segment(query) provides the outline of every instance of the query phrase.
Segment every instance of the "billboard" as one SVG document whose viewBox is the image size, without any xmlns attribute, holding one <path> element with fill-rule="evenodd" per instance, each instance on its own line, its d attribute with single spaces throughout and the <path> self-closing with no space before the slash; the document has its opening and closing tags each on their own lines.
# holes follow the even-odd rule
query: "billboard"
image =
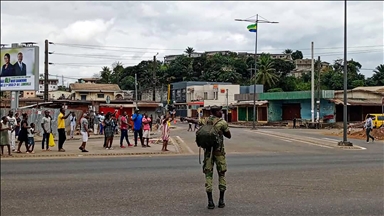
<svg viewBox="0 0 384 216">
<path fill-rule="evenodd" d="M 1 68 L 0 75 L 0 84 L 1 91 L 38 91 L 39 75 L 39 47 L 32 46 L 30 47 L 4 48 L 1 48 L 1 59 L 0 64 Z"/>
</svg>

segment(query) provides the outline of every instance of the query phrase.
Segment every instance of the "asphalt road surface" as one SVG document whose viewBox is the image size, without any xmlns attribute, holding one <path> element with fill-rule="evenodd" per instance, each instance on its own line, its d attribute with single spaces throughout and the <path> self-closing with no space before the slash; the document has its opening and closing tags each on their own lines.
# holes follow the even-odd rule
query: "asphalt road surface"
<svg viewBox="0 0 384 216">
<path fill-rule="evenodd" d="M 371 153 L 364 151 L 338 151 L 332 154 L 298 154 L 283 152 L 268 155 L 228 154 L 228 171 L 227 176 L 228 188 L 225 209 L 206 210 L 207 201 L 204 189 L 204 178 L 196 155 L 182 156 L 132 157 L 104 158 L 5 160 L 1 161 L 1 215 L 7 216 L 12 215 L 133 215 L 141 216 L 148 215 L 253 215 L 349 215 L 384 215 L 383 202 L 383 152 Z M 215 183 L 214 200 L 218 201 L 217 176 L 215 174 Z"/>
</svg>

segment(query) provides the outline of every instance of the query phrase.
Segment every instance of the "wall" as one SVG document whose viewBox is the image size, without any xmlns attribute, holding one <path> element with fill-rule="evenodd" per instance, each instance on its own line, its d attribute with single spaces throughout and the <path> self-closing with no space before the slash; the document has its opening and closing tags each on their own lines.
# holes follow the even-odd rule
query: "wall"
<svg viewBox="0 0 384 216">
<path fill-rule="evenodd" d="M 81 100 L 81 95 L 86 95 L 86 100 L 101 101 L 106 101 L 106 97 L 109 96 L 111 100 L 115 100 L 114 93 L 112 92 L 105 93 L 107 92 L 100 93 L 94 92 L 83 93 L 75 92 L 75 99 L 73 100 Z M 97 95 L 99 94 L 104 94 L 104 97 L 102 98 L 98 98 Z"/>
<path fill-rule="evenodd" d="M 302 119 L 311 120 L 311 101 L 310 99 L 308 100 L 287 100 L 273 101 L 269 101 L 268 114 L 268 121 L 271 122 L 281 121 L 282 119 L 282 104 L 296 103 L 300 103 L 301 105 L 301 117 Z M 335 113 L 335 107 L 334 103 L 322 99 L 320 102 L 320 118 L 321 118 L 327 115 L 334 115 Z M 315 119 L 316 117 L 316 105 L 315 107 Z M 329 122 L 333 122 L 335 121 L 331 121 Z"/>
<path fill-rule="evenodd" d="M 40 132 L 36 134 L 40 136 L 42 136 L 42 132 L 43 132 L 41 125 L 41 121 L 44 115 L 44 110 L 49 110 L 51 115 L 53 119 L 52 123 L 52 127 L 53 133 L 55 137 L 58 135 L 57 130 L 57 120 L 59 113 L 59 109 L 21 109 L 23 110 L 18 109 L 13 113 L 19 112 L 20 114 L 20 119 L 21 117 L 21 113 L 27 113 L 28 115 L 28 124 L 33 123 L 31 122 L 35 123 L 36 127 L 36 131 Z M 78 121 L 78 123 L 83 113 L 83 111 L 75 110 L 71 110 L 69 109 L 65 112 L 68 113 L 71 111 L 75 112 Z M 7 115 L 10 109 L 6 109 L 2 108 L 0 111 L 1 117 Z M 70 131 L 70 121 L 69 117 L 65 120 L 66 124 L 66 132 Z"/>
<path fill-rule="evenodd" d="M 48 97 L 56 100 L 62 96 L 64 93 L 64 97 L 67 98 L 72 94 L 70 92 L 62 91 L 53 91 L 48 93 Z"/>
<path fill-rule="evenodd" d="M 204 86 L 199 85 L 195 85 L 193 86 L 188 86 L 187 88 L 187 92 L 186 101 L 187 103 L 193 101 L 197 100 L 201 100 L 201 102 L 204 98 Z M 193 88 L 193 92 L 192 90 Z M 191 90 L 188 90 L 189 89 Z"/>
<path fill-rule="evenodd" d="M 234 95 L 237 94 L 239 94 L 240 90 L 240 86 L 238 85 L 218 85 L 217 94 L 217 99 L 205 100 L 204 101 L 204 106 L 211 106 L 213 105 L 226 106 L 227 102 L 226 93 L 225 89 L 228 89 L 228 104 L 235 103 L 236 103 Z M 204 91 L 212 94 L 212 96 L 214 91 L 213 89 L 213 85 L 205 85 L 204 87 Z M 225 90 L 222 94 L 221 90 Z"/>
<path fill-rule="evenodd" d="M 155 90 L 155 102 L 163 102 L 167 101 L 168 94 L 167 93 L 167 88 L 165 87 L 163 87 L 163 90 Z M 153 91 L 151 90 L 147 90 L 149 91 L 143 91 L 141 95 L 141 100 L 144 101 L 153 101 Z"/>
</svg>

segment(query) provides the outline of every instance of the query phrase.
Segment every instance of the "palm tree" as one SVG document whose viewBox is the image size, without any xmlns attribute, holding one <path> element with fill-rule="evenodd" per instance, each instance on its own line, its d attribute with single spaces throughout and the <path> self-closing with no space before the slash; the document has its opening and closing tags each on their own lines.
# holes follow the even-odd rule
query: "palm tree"
<svg viewBox="0 0 384 216">
<path fill-rule="evenodd" d="M 106 66 L 104 66 L 100 72 L 100 76 L 101 78 L 100 82 L 106 84 L 112 83 L 111 82 L 112 72 L 110 68 Z"/>
<path fill-rule="evenodd" d="M 285 49 L 283 53 L 284 54 L 292 54 L 293 52 L 293 50 L 289 49 Z"/>
<path fill-rule="evenodd" d="M 373 82 L 374 82 L 376 86 L 383 86 L 384 84 L 384 64 L 381 64 L 377 66 L 373 72 L 374 72 L 374 73 L 371 78 Z"/>
<path fill-rule="evenodd" d="M 196 51 L 191 47 L 187 47 L 185 51 L 186 54 L 188 54 L 188 57 L 192 57 L 190 56 Z"/>
<path fill-rule="evenodd" d="M 269 54 L 263 54 L 259 57 L 258 62 L 258 64 L 256 76 L 256 82 L 261 84 L 269 88 L 273 86 L 278 80 L 278 76 L 275 73 L 274 64 L 273 66 L 273 61 Z"/>
</svg>

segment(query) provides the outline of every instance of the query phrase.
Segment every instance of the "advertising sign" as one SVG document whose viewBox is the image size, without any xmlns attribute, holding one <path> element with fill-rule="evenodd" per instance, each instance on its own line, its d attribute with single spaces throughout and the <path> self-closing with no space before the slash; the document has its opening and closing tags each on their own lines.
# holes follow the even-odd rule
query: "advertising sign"
<svg viewBox="0 0 384 216">
<path fill-rule="evenodd" d="M 38 90 L 39 74 L 39 47 L 32 46 L 34 47 L 1 48 L 1 59 L 0 64 L 1 68 L 0 77 L 0 87 L 1 91 L 34 91 Z"/>
</svg>

